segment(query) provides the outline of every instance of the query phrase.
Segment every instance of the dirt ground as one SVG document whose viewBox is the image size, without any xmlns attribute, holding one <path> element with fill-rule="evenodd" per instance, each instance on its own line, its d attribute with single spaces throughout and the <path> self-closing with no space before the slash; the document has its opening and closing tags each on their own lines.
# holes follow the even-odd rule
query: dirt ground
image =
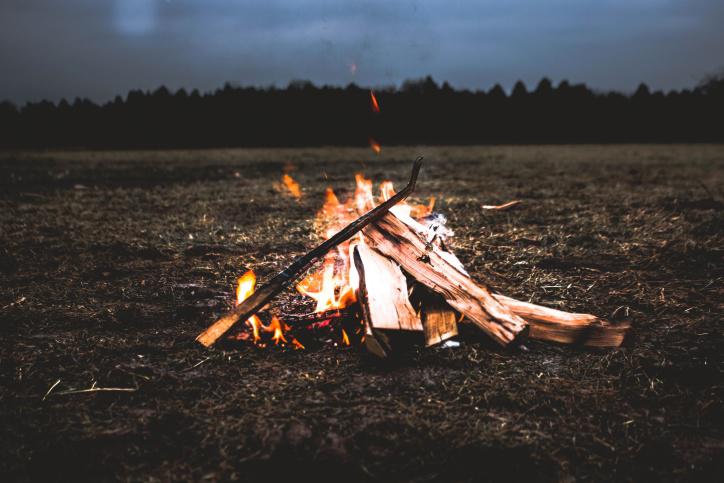
<svg viewBox="0 0 724 483">
<path fill-rule="evenodd" d="M 384 148 L 379 158 L 362 149 L 219 150 L 201 151 L 0 153 L 0 477 L 3 481 L 56 480 L 278 480 L 309 475 L 320 481 L 651 480 L 720 480 L 724 470 L 724 347 L 721 324 L 724 238 L 724 146 L 626 146 Z M 353 348 L 341 348 L 323 340 L 302 351 L 256 348 L 239 342 L 206 351 L 193 340 L 230 302 L 235 277 L 252 267 L 263 280 L 316 243 L 311 222 L 329 184 L 343 197 L 353 189 L 353 174 L 358 170 L 377 181 L 391 179 L 400 185 L 407 179 L 412 158 L 426 155 L 418 186 L 419 200 L 434 195 L 456 234 L 452 246 L 474 277 L 488 279 L 502 294 L 633 323 L 633 330 L 619 350 L 590 350 L 531 341 L 522 349 L 500 349 L 475 330 L 464 332 L 460 348 L 412 349 L 390 364 L 378 365 Z M 274 187 L 288 163 L 304 190 L 301 202 L 278 193 Z M 483 211 L 480 205 L 522 199 L 524 203 L 508 213 Z M 303 312 L 309 308 L 290 292 L 277 302 L 283 310 Z M 67 393 L 93 387 L 130 389 L 122 392 Z"/>
</svg>

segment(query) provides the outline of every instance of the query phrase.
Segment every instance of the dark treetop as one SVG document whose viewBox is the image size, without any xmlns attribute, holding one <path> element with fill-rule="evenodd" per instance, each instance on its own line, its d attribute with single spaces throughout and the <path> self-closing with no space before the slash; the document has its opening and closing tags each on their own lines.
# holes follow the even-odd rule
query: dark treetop
<svg viewBox="0 0 724 483">
<path fill-rule="evenodd" d="M 564 81 L 555 86 L 545 78 L 532 91 L 519 81 L 509 95 L 498 85 L 487 91 L 455 90 L 446 83 L 438 85 L 431 77 L 416 81 L 408 81 L 399 88 L 387 88 L 376 91 L 381 113 L 371 112 L 369 90 L 351 84 L 345 87 L 316 86 L 307 81 L 294 81 L 285 89 L 226 86 L 213 92 L 203 94 L 182 89 L 173 93 L 163 86 L 152 92 L 132 91 L 126 96 L 101 105 L 85 100 L 29 103 L 19 108 L 10 103 L 0 103 L 0 147 L 162 148 L 276 146 L 365 145 L 371 137 L 383 145 L 413 144 L 564 143 L 653 142 L 724 142 L 721 118 L 724 108 L 724 77 L 711 77 L 690 90 L 652 93 L 644 83 L 631 96 L 613 92 L 594 92 L 584 84 L 572 85 Z"/>
</svg>

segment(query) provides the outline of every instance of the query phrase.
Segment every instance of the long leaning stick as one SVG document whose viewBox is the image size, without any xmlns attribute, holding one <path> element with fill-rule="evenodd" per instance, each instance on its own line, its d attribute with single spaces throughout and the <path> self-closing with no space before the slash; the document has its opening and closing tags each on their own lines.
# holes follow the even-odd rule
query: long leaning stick
<svg viewBox="0 0 724 483">
<path fill-rule="evenodd" d="M 278 294 L 333 248 L 349 239 L 368 225 L 383 217 L 392 207 L 409 196 L 414 190 L 422 162 L 422 157 L 418 157 L 414 162 L 409 183 L 400 191 L 383 203 L 368 212 L 350 224 L 309 252 L 295 260 L 292 264 L 275 276 L 240 304 L 219 319 L 195 339 L 207 347 L 211 346 L 240 320 L 246 320 L 256 313 Z"/>
</svg>

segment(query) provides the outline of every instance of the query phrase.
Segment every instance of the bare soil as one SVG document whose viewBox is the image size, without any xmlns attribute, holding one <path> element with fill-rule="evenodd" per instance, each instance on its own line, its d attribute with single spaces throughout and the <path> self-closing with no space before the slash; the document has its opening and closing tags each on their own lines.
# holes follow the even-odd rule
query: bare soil
<svg viewBox="0 0 724 483">
<path fill-rule="evenodd" d="M 152 480 L 353 480 L 421 481 L 540 480 L 716 481 L 724 472 L 724 344 L 721 319 L 724 272 L 724 146 L 628 146 L 602 146 L 383 148 L 382 157 L 357 149 L 234 150 L 129 152 L 2 152 L 0 160 L 0 480 Z M 311 223 L 329 184 L 343 197 L 353 189 L 353 173 L 360 170 L 375 180 L 406 181 L 413 157 L 426 155 L 416 194 L 421 201 L 434 194 L 456 235 L 451 245 L 473 276 L 514 297 L 634 323 L 622 349 L 599 351 L 529 341 L 526 348 L 500 349 L 475 330 L 463 331 L 460 348 L 410 349 L 390 364 L 379 365 L 354 348 L 340 348 L 325 340 L 306 340 L 307 350 L 259 349 L 240 342 L 205 350 L 193 338 L 230 304 L 235 277 L 252 267 L 263 280 L 316 243 Z M 304 191 L 300 202 L 278 192 L 274 187 L 288 163 Z M 279 310 L 301 313 L 310 309 L 291 291 L 276 303 Z M 504 212 L 483 211 L 481 205 L 523 199 L 519 208 Z M 94 387 L 133 389 L 125 392 L 66 393 Z"/>
</svg>

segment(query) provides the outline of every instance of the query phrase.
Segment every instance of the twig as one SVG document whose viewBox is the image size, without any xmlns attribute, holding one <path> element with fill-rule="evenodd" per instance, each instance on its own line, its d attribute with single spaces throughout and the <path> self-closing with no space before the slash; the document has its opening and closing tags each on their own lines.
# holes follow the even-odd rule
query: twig
<svg viewBox="0 0 724 483">
<path fill-rule="evenodd" d="M 190 370 L 200 366 L 201 365 L 211 359 L 211 357 L 206 357 L 206 358 L 200 361 L 192 366 L 188 369 L 186 370 Z"/>
<path fill-rule="evenodd" d="M 57 396 L 63 395 L 80 394 L 84 393 L 103 392 L 134 392 L 138 390 L 138 388 L 132 388 L 110 387 L 96 387 L 96 381 L 94 381 L 91 387 L 87 389 L 73 390 L 69 390 L 56 393 Z"/>
<path fill-rule="evenodd" d="M 321 312 L 303 314 L 299 315 L 295 314 L 282 314 L 281 318 L 288 324 L 295 327 L 307 326 L 316 323 L 332 319 L 337 319 L 351 317 L 353 316 L 356 310 L 355 305 L 341 309 L 334 309 Z"/>
<path fill-rule="evenodd" d="M 59 379 L 55 381 L 55 382 L 48 390 L 45 394 L 42 399 L 42 401 L 46 400 L 46 398 L 50 395 L 53 390 L 61 381 L 61 379 Z"/>
<path fill-rule="evenodd" d="M 13 306 L 18 305 L 26 300 L 26 297 L 22 296 L 22 297 L 16 300 L 16 301 L 2 307 L 0 310 L 4 310 Z"/>
<path fill-rule="evenodd" d="M 499 205 L 482 205 L 482 209 L 487 210 L 498 210 L 500 211 L 508 209 L 513 207 L 521 203 L 521 201 L 519 200 L 515 200 Z"/>
</svg>

